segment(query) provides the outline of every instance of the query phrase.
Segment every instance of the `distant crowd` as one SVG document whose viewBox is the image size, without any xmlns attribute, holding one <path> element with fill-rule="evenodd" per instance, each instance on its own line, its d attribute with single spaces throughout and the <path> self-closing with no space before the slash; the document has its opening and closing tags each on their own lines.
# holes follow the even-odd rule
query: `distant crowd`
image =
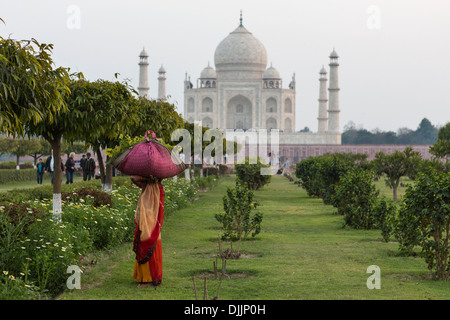
<svg viewBox="0 0 450 320">
<path fill-rule="evenodd" d="M 51 182 L 53 185 L 54 177 L 54 173 L 55 165 L 54 160 L 53 151 L 52 149 L 51 155 L 47 158 L 45 163 L 41 158 L 37 165 L 37 184 L 42 184 L 43 177 L 44 173 L 49 173 L 51 178 Z M 95 177 L 96 164 L 89 151 L 85 156 L 83 153 L 80 163 L 80 167 L 82 171 L 83 181 L 90 180 Z M 70 184 L 73 183 L 73 178 L 75 170 L 75 153 L 71 152 L 66 160 L 65 164 L 61 160 L 61 170 L 62 174 L 66 176 L 66 184 Z"/>
</svg>

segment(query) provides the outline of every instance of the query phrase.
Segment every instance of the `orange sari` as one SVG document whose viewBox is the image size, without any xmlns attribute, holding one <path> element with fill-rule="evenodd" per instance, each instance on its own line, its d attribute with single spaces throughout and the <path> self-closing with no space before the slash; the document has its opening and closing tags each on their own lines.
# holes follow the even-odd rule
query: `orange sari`
<svg viewBox="0 0 450 320">
<path fill-rule="evenodd" d="M 133 246 L 133 250 L 136 254 L 133 277 L 138 282 L 142 284 L 150 284 L 156 286 L 161 284 L 162 276 L 162 260 L 161 237 L 161 231 L 164 215 L 164 190 L 162 184 L 156 183 L 144 183 L 139 197 L 138 204 L 135 215 L 135 222 L 136 226 Z"/>
</svg>

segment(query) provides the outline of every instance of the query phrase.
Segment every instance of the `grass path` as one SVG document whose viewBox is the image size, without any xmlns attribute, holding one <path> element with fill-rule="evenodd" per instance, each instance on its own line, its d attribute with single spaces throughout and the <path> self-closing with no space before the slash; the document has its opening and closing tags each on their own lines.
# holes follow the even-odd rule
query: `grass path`
<svg viewBox="0 0 450 320">
<path fill-rule="evenodd" d="M 379 230 L 365 231 L 342 228 L 342 217 L 333 215 L 333 207 L 324 205 L 320 199 L 309 198 L 304 191 L 282 176 L 274 176 L 271 183 L 256 193 L 264 215 L 261 234 L 255 238 L 242 243 L 241 250 L 246 256 L 238 260 L 229 260 L 227 264 L 228 276 L 222 281 L 219 300 L 260 299 L 276 300 L 307 299 L 450 299 L 450 282 L 428 280 L 428 273 L 425 262 L 418 258 L 395 256 L 397 243 L 382 243 Z M 220 227 L 213 214 L 222 211 L 222 199 L 227 187 L 234 185 L 234 177 L 224 178 L 214 190 L 200 195 L 199 199 L 189 207 L 179 211 L 165 218 L 162 235 L 164 273 L 162 285 L 157 288 L 138 288 L 132 277 L 134 258 L 130 244 L 123 245 L 113 253 L 86 270 L 81 279 L 81 289 L 62 294 L 58 299 L 111 299 L 115 300 L 140 299 L 164 300 L 169 299 L 194 299 L 192 279 L 195 274 L 200 300 L 203 294 L 203 275 L 207 276 L 208 293 L 210 298 L 216 294 L 219 281 L 212 276 L 213 262 L 218 251 L 217 237 L 220 233 Z M 381 270 L 381 290 L 369 290 L 365 284 L 369 276 L 366 272 L 369 265 L 378 265 Z"/>
</svg>

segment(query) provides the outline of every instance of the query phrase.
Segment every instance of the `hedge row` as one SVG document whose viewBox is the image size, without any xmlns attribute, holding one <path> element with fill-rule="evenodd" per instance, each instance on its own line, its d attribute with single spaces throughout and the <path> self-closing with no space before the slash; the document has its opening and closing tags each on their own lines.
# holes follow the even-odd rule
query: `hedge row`
<svg viewBox="0 0 450 320">
<path fill-rule="evenodd" d="M 17 189 L 11 190 L 7 192 L 0 192 L 0 204 L 5 203 L 15 203 L 17 204 L 29 201 L 36 200 L 53 199 L 53 185 L 43 185 L 33 188 L 21 189 Z M 87 188 L 95 190 L 102 190 L 101 181 L 98 179 L 87 181 L 80 181 L 75 184 L 62 184 L 61 189 L 62 194 L 72 192 L 79 189 L 83 188 Z M 113 180 L 115 184 L 128 184 L 129 177 L 115 177 Z"/>
<path fill-rule="evenodd" d="M 36 169 L 30 168 L 32 169 L 19 169 L 21 170 L 13 169 L 4 169 L 0 170 L 0 184 L 7 183 L 7 182 L 30 181 L 36 181 L 37 179 L 37 169 Z M 50 178 L 50 174 L 46 173 L 43 177 L 44 179 L 48 179 Z"/>
</svg>

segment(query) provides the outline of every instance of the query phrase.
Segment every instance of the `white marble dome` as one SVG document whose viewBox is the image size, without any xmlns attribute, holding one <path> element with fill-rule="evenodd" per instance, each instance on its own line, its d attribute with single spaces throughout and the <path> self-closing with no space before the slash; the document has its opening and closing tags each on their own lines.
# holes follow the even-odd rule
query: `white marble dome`
<svg viewBox="0 0 450 320">
<path fill-rule="evenodd" d="M 267 53 L 263 44 L 251 33 L 242 25 L 241 25 L 220 42 L 215 51 L 214 60 L 217 72 L 224 71 L 255 71 L 264 72 L 267 65 Z"/>
<path fill-rule="evenodd" d="M 263 76 L 263 79 L 281 79 L 280 75 L 277 69 L 276 69 L 271 65 L 265 72 Z"/>
<path fill-rule="evenodd" d="M 203 70 L 200 75 L 200 79 L 216 79 L 217 77 L 216 71 L 208 64 L 209 65 L 205 68 Z"/>
</svg>

